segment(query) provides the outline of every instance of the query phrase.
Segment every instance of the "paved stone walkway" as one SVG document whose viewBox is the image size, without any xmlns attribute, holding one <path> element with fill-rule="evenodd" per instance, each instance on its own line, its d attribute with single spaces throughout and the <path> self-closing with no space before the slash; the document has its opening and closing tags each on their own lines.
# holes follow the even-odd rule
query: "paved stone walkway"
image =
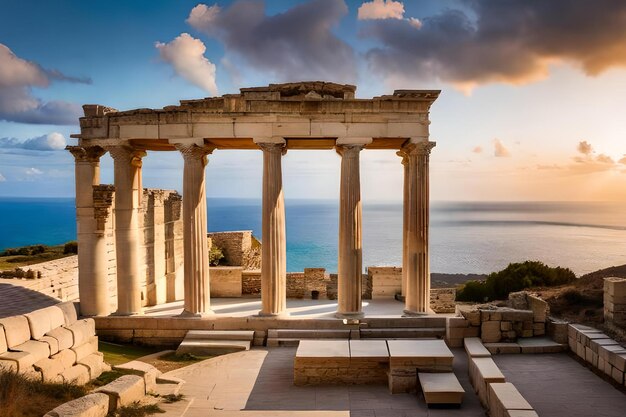
<svg viewBox="0 0 626 417">
<path fill-rule="evenodd" d="M 626 416 L 626 395 L 582 365 L 568 355 L 563 354 L 527 355 L 497 355 L 493 358 L 508 381 L 513 383 L 520 392 L 535 409 L 540 416 L 559 417 L 621 417 Z"/>
<path fill-rule="evenodd" d="M 4 282 L 0 282 L 0 318 L 15 315 L 27 313 L 35 310 L 41 308 L 56 304 L 60 302 L 59 300 L 36 291 L 29 289 L 24 286 Z M 13 281 L 4 279 L 1 281 Z"/>
<path fill-rule="evenodd" d="M 465 398 L 461 409 L 428 409 L 422 398 L 409 394 L 390 394 L 385 385 L 299 387 L 293 386 L 293 364 L 296 348 L 267 348 L 221 356 L 167 374 L 187 380 L 181 391 L 188 400 L 164 407 L 168 412 L 163 417 L 255 416 L 380 417 L 484 417 L 484 412 L 468 381 L 466 356 L 463 350 L 455 350 L 455 372 L 466 392 Z"/>
</svg>

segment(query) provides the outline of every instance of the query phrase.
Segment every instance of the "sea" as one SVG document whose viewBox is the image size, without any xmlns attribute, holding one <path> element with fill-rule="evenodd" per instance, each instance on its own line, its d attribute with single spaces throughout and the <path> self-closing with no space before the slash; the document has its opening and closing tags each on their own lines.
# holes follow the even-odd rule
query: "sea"
<svg viewBox="0 0 626 417">
<path fill-rule="evenodd" d="M 430 238 L 431 258 L 431 271 L 441 273 L 482 274 L 502 269 L 511 262 L 538 260 L 552 266 L 568 267 L 579 275 L 612 266 L 626 264 L 626 204 L 591 202 L 432 202 L 431 207 Z M 286 200 L 287 268 L 290 272 L 301 271 L 306 267 L 325 267 L 329 273 L 337 270 L 338 201 L 316 200 Z M 0 197 L 0 249 L 35 244 L 53 245 L 76 239 L 76 229 L 74 200 L 69 198 L 18 198 Z M 402 202 L 363 202 L 363 266 L 400 266 L 402 258 Z M 261 240 L 261 201 L 249 199 L 208 198 L 208 231 L 251 230 Z"/>
</svg>

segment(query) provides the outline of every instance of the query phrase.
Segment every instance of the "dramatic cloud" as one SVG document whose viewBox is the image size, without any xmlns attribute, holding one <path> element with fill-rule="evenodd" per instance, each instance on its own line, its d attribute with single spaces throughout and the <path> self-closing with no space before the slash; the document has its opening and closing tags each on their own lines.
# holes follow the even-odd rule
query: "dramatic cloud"
<svg viewBox="0 0 626 417">
<path fill-rule="evenodd" d="M 474 153 L 482 153 L 483 151 L 483 147 L 481 146 L 477 146 L 472 149 L 473 154 Z"/>
<path fill-rule="evenodd" d="M 402 19 L 404 14 L 404 6 L 402 2 L 390 0 L 374 0 L 369 2 L 365 2 L 358 8 L 358 20 L 391 19 Z"/>
<path fill-rule="evenodd" d="M 587 75 L 597 75 L 610 68 L 626 66 L 626 2 L 611 0 L 596 0 L 591 8 L 587 0 L 561 0 L 539 1 L 515 0 L 504 1 L 484 0 L 465 0 L 462 8 L 447 8 L 438 14 L 420 19 L 421 25 L 418 31 L 407 20 L 389 19 L 368 21 L 362 31 L 362 35 L 376 40 L 383 45 L 371 49 L 365 54 L 372 69 L 381 75 L 432 81 L 438 79 L 466 90 L 480 84 L 499 82 L 514 84 L 522 84 L 547 77 L 550 63 L 565 62 L 581 67 Z"/>
<path fill-rule="evenodd" d="M 89 79 L 67 76 L 56 70 L 48 70 L 41 68 L 38 64 L 28 61 L 16 56 L 7 46 L 0 44 L 0 120 L 37 124 L 75 124 L 82 113 L 79 105 L 62 101 L 54 101 L 44 102 L 32 95 L 31 87 L 47 88 L 53 80 L 80 83 L 92 83 Z"/>
<path fill-rule="evenodd" d="M 593 147 L 586 141 L 580 141 L 577 147 L 578 152 L 584 155 L 589 155 L 593 153 Z"/>
<path fill-rule="evenodd" d="M 194 38 L 187 33 L 183 33 L 170 42 L 166 43 L 157 42 L 155 45 L 159 52 L 162 59 L 171 64 L 174 70 L 177 74 L 193 84 L 216 96 L 218 91 L 215 79 L 216 71 L 215 65 L 208 60 L 204 55 L 206 48 L 202 41 Z"/>
<path fill-rule="evenodd" d="M 510 157 L 511 155 L 509 151 L 502 143 L 499 139 L 494 139 L 493 144 L 494 142 L 494 156 L 497 157 Z"/>
<path fill-rule="evenodd" d="M 264 70 L 270 72 L 282 81 L 291 81 L 307 79 L 319 79 L 341 82 L 354 82 L 356 78 L 356 61 L 354 52 L 350 46 L 333 34 L 332 30 L 347 13 L 348 9 L 343 0 L 315 0 L 295 6 L 282 13 L 271 16 L 266 16 L 264 2 L 256 0 L 240 0 L 225 8 L 200 4 L 193 8 L 187 21 L 195 29 L 220 41 L 224 46 L 227 52 L 256 70 Z"/>
<path fill-rule="evenodd" d="M 67 144 L 65 137 L 61 134 L 57 132 L 54 132 L 49 134 L 37 137 L 31 138 L 21 141 L 15 138 L 0 138 L 0 148 L 7 148 L 20 149 L 44 151 L 48 151 L 63 150 Z"/>
</svg>

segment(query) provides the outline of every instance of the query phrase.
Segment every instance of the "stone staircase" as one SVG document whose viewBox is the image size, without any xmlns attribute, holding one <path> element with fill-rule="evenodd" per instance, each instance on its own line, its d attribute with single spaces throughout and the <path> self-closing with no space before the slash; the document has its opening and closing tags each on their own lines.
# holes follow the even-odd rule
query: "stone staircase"
<svg viewBox="0 0 626 417">
<path fill-rule="evenodd" d="M 250 350 L 254 337 L 254 331 L 230 330 L 189 330 L 184 339 L 176 350 L 176 354 L 189 354 L 197 356 L 212 356 L 246 350 Z"/>
<path fill-rule="evenodd" d="M 269 329 L 267 333 L 267 340 L 266 345 L 270 347 L 285 346 L 298 346 L 300 340 L 310 340 L 314 339 L 331 340 L 366 339 L 441 339 L 445 337 L 446 329 L 446 317 L 427 316 L 426 317 L 394 318 L 370 318 L 362 319 L 360 325 L 354 325 L 347 329 Z"/>
</svg>

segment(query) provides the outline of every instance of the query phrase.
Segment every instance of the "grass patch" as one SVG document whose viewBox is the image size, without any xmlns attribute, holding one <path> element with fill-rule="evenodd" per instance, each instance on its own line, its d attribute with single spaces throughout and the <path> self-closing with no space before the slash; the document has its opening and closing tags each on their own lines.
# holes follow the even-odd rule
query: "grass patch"
<svg viewBox="0 0 626 417">
<path fill-rule="evenodd" d="M 45 414 L 59 405 L 87 394 L 87 388 L 72 384 L 45 383 L 31 379 L 17 373 L 8 371 L 0 371 L 0 417 L 39 417 Z"/>
<path fill-rule="evenodd" d="M 144 417 L 159 413 L 164 413 L 165 411 L 160 408 L 157 404 L 142 404 L 137 401 L 129 405 L 121 407 L 112 412 L 110 412 L 106 417 Z"/>
<path fill-rule="evenodd" d="M 39 263 L 74 255 L 74 253 L 66 253 L 65 245 L 49 246 L 41 245 L 12 249 L 8 249 L 0 253 L 0 267 L 0 271 L 5 270 L 13 270 L 20 267 Z M 35 247 L 42 249 L 34 251 L 29 249 Z"/>
<path fill-rule="evenodd" d="M 100 341 L 98 350 L 104 354 L 104 361 L 114 366 L 148 355 L 161 351 L 163 349 L 158 347 L 140 346 L 129 344 L 117 344 L 108 342 Z"/>
</svg>

